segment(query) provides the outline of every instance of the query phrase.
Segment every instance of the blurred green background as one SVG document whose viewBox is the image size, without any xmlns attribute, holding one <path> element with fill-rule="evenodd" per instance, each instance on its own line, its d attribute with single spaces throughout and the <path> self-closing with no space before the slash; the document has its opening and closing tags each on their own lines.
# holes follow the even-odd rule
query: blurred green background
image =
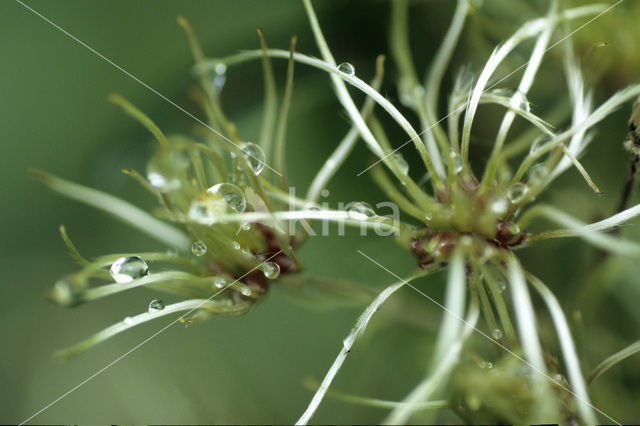
<svg viewBox="0 0 640 426">
<path fill-rule="evenodd" d="M 151 208 L 154 201 L 118 170 L 125 168 L 142 170 L 153 145 L 146 131 L 106 101 L 106 94 L 117 91 L 145 111 L 166 133 L 192 131 L 194 121 L 17 3 L 9 0 L 0 3 L 0 128 L 2 188 L 0 267 L 0 338 L 3 346 L 0 361 L 0 423 L 15 423 L 24 420 L 168 323 L 151 323 L 117 337 L 62 365 L 54 362 L 51 354 L 126 316 L 142 311 L 154 293 L 145 289 L 69 310 L 45 301 L 46 290 L 59 277 L 75 269 L 56 229 L 62 222 L 82 253 L 89 257 L 115 252 L 163 249 L 150 239 L 83 205 L 58 197 L 27 177 L 27 168 L 39 168 Z M 307 377 L 322 378 L 361 308 L 330 308 L 306 305 L 275 285 L 265 302 L 245 316 L 213 319 L 190 328 L 175 325 L 37 416 L 33 423 L 284 423 L 296 421 L 312 395 L 301 383 Z M 290 0 L 85 2 L 40 0 L 27 4 L 187 110 L 199 113 L 186 94 L 194 82 L 188 70 L 192 63 L 186 40 L 175 19 L 179 13 L 190 19 L 208 56 L 220 56 L 259 46 L 255 26 L 262 26 L 270 46 L 286 48 L 290 35 L 298 35 L 298 51 L 317 55 L 301 2 Z M 640 293 L 633 262 L 616 262 L 586 308 L 573 297 L 585 283 L 597 253 L 575 241 L 557 241 L 522 252 L 526 266 L 548 281 L 569 312 L 584 308 L 589 333 L 582 341 L 586 366 L 592 367 L 602 358 L 639 338 L 640 315 L 636 308 Z M 336 389 L 388 399 L 401 399 L 419 379 L 427 365 L 432 336 L 442 312 L 405 288 L 351 353 L 336 381 Z M 349 127 L 346 116 L 334 100 L 327 75 L 298 65 L 288 137 L 289 180 L 304 194 L 315 172 Z M 320 20 L 337 61 L 353 62 L 360 78 L 371 79 L 376 54 L 388 55 L 385 95 L 396 102 L 395 72 L 388 54 L 388 5 L 387 1 L 331 1 L 316 2 Z M 605 120 L 584 163 L 606 195 L 596 198 L 572 169 L 544 199 L 588 221 L 610 214 L 626 176 L 627 158 L 620 145 L 625 135 L 629 106 Z M 599 101 L 638 78 L 638 6 L 624 4 L 575 37 L 582 60 L 598 75 L 596 97 Z M 300 250 L 309 275 L 350 279 L 376 288 L 394 280 L 354 251 L 359 248 L 401 276 L 413 270 L 413 259 L 390 238 L 361 238 L 353 231 L 348 238 L 313 238 Z M 494 0 L 470 19 L 452 70 L 467 64 L 482 64 L 493 45 L 526 19 L 544 13 L 544 2 Z M 262 76 L 259 61 L 230 69 L 222 103 L 246 140 L 257 139 L 262 103 Z M 623 422 L 640 422 L 640 409 L 632 402 L 639 397 L 640 367 L 632 359 L 595 384 L 595 405 Z M 447 27 L 454 2 L 442 0 L 412 2 L 412 39 L 418 67 L 423 70 Z M 355 177 L 371 157 L 361 146 L 329 187 L 331 202 L 359 200 L 378 202 L 383 198 L 367 176 Z M 379 421 L 385 412 L 326 399 L 315 420 L 319 422 L 365 423 Z M 537 109 L 558 101 L 560 51 L 551 52 L 531 99 Z M 474 126 L 478 156 L 486 155 L 493 126 Z M 436 297 L 442 291 L 442 280 L 438 277 L 418 283 Z M 275 67 L 282 94 L 286 64 L 280 61 Z M 401 151 L 416 170 L 419 165 L 409 146 Z M 526 60 L 526 50 L 517 51 L 513 69 Z M 404 141 L 402 133 L 389 129 L 397 146 Z M 610 45 L 605 49 L 592 49 L 605 39 Z M 625 229 L 629 238 L 640 233 Z"/>
</svg>

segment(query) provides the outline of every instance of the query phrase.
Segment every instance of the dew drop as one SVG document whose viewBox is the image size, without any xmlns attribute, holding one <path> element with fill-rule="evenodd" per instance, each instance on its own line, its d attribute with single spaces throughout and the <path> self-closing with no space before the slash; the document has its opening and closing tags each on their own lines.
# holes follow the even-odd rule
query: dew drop
<svg viewBox="0 0 640 426">
<path fill-rule="evenodd" d="M 245 231 L 247 231 L 251 229 L 251 223 L 249 222 L 243 222 L 241 225 L 241 229 Z"/>
<path fill-rule="evenodd" d="M 147 178 L 150 184 L 159 191 L 164 193 L 177 190 L 181 188 L 185 173 L 189 163 L 186 157 L 182 152 L 176 151 L 170 151 L 167 153 L 160 153 L 153 156 L 147 165 Z"/>
<path fill-rule="evenodd" d="M 501 280 L 497 282 L 498 290 L 501 294 L 506 288 L 506 283 L 503 281 Z"/>
<path fill-rule="evenodd" d="M 246 142 L 241 145 L 241 149 L 247 158 L 249 162 L 250 166 L 256 175 L 259 175 L 263 170 L 265 166 L 265 156 L 264 152 L 260 146 L 254 143 L 250 142 Z"/>
<path fill-rule="evenodd" d="M 393 156 L 402 174 L 407 175 L 409 171 L 409 165 L 407 161 L 405 159 L 400 152 L 395 152 L 394 151 Z"/>
<path fill-rule="evenodd" d="M 269 279 L 274 279 L 278 277 L 280 273 L 280 268 L 278 264 L 274 262 L 266 262 L 261 265 L 261 269 L 265 277 Z"/>
<path fill-rule="evenodd" d="M 226 81 L 226 76 L 227 66 L 221 62 L 217 62 L 213 68 L 213 72 L 211 74 L 212 87 L 214 94 L 220 94 Z"/>
<path fill-rule="evenodd" d="M 240 250 L 241 249 L 241 245 L 236 241 L 233 241 L 232 243 L 232 247 L 236 250 Z"/>
<path fill-rule="evenodd" d="M 245 296 L 250 296 L 252 293 L 251 289 L 249 287 L 245 286 L 244 285 L 241 289 L 241 294 Z"/>
<path fill-rule="evenodd" d="M 523 93 L 518 92 L 517 97 L 518 95 L 518 108 L 523 111 L 530 112 L 530 104 L 526 96 L 527 95 L 521 94 Z"/>
<path fill-rule="evenodd" d="M 502 338 L 503 334 L 501 330 L 496 328 L 492 332 L 492 336 L 495 340 L 499 340 Z"/>
<path fill-rule="evenodd" d="M 528 186 L 520 182 L 513 185 L 508 191 L 507 196 L 511 202 L 516 203 L 522 200 L 525 196 L 529 190 Z"/>
<path fill-rule="evenodd" d="M 367 203 L 363 202 L 356 202 L 351 205 L 348 209 L 348 213 L 351 218 L 358 220 L 365 220 L 375 216 L 375 212 L 371 206 Z"/>
<path fill-rule="evenodd" d="M 545 146 L 550 140 L 549 136 L 545 135 L 541 135 L 532 141 L 529 151 L 529 155 L 533 155 Z"/>
<path fill-rule="evenodd" d="M 197 241 L 192 244 L 191 250 L 194 255 L 199 257 L 204 255 L 206 253 L 207 249 L 206 245 L 201 241 Z"/>
<path fill-rule="evenodd" d="M 347 334 L 343 340 L 343 347 L 348 350 L 351 348 L 356 338 L 356 333 L 354 329 L 351 329 L 349 333 Z"/>
<path fill-rule="evenodd" d="M 194 200 L 190 206 L 187 214 L 190 219 L 195 222 L 204 225 L 213 225 L 216 221 L 216 215 L 213 206 L 209 203 L 202 200 Z"/>
<path fill-rule="evenodd" d="M 130 326 L 134 324 L 134 319 L 131 317 L 125 317 L 123 321 L 126 325 Z"/>
<path fill-rule="evenodd" d="M 224 287 L 227 283 L 226 279 L 220 277 L 213 279 L 213 284 L 216 288 L 220 289 Z"/>
<path fill-rule="evenodd" d="M 142 277 L 148 275 L 149 271 L 148 265 L 144 260 L 137 256 L 132 256 L 130 257 L 123 257 L 118 259 L 111 265 L 110 272 L 114 280 L 118 283 L 128 283 L 134 280 Z"/>
<path fill-rule="evenodd" d="M 164 303 L 159 299 L 154 299 L 149 303 L 148 308 L 148 312 L 151 313 L 157 312 L 163 310 L 165 307 Z"/>
<path fill-rule="evenodd" d="M 453 166 L 453 170 L 455 174 L 459 174 L 463 169 L 463 163 L 461 158 L 456 152 L 452 151 L 450 153 L 450 158 L 451 156 Z"/>
<path fill-rule="evenodd" d="M 549 173 L 547 167 L 543 164 L 537 164 L 532 166 L 528 172 L 528 178 L 527 180 L 529 184 L 534 185 L 539 184 L 544 181 Z"/>
<path fill-rule="evenodd" d="M 219 183 L 209 188 L 206 192 L 220 196 L 235 212 L 242 213 L 246 209 L 247 201 L 241 189 L 235 185 L 228 183 Z"/>
<path fill-rule="evenodd" d="M 494 199 L 490 204 L 490 208 L 493 213 L 497 215 L 501 215 L 505 213 L 506 213 L 508 206 L 508 201 L 504 198 L 500 198 Z"/>
<path fill-rule="evenodd" d="M 347 75 L 351 76 L 355 75 L 355 67 L 351 64 L 347 62 L 342 62 L 344 63 L 339 64 L 337 68 L 338 70 L 339 71 Z"/>
</svg>

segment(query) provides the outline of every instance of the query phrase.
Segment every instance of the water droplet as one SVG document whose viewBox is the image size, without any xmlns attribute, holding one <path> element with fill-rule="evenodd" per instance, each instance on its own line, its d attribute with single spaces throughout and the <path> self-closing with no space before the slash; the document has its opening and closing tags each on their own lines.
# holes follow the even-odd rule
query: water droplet
<svg viewBox="0 0 640 426">
<path fill-rule="evenodd" d="M 531 144 L 529 152 L 531 156 L 532 155 L 534 154 L 544 147 L 550 140 L 549 136 L 545 135 L 542 135 L 533 140 Z"/>
<path fill-rule="evenodd" d="M 549 173 L 547 167 L 543 164 L 537 164 L 532 166 L 528 172 L 528 176 L 527 180 L 529 184 L 534 185 L 539 184 L 545 180 Z"/>
<path fill-rule="evenodd" d="M 194 200 L 191 204 L 187 213 L 189 218 L 193 221 L 200 224 L 205 225 L 213 225 L 216 221 L 216 213 L 214 207 L 212 203 L 205 200 Z"/>
<path fill-rule="evenodd" d="M 400 152 L 395 152 L 394 151 L 393 156 L 399 168 L 401 173 L 406 175 L 409 171 L 409 165 L 407 161 L 405 159 Z"/>
<path fill-rule="evenodd" d="M 502 198 L 493 199 L 495 200 L 491 201 L 490 208 L 493 213 L 497 215 L 501 215 L 505 213 L 506 213 L 508 206 L 508 201 L 504 198 L 500 197 Z"/>
<path fill-rule="evenodd" d="M 337 68 L 338 70 L 339 71 L 350 76 L 356 75 L 355 74 L 355 67 L 351 64 L 347 62 L 342 62 L 344 63 L 339 64 Z"/>
<path fill-rule="evenodd" d="M 463 169 L 463 163 L 461 158 L 456 152 L 452 151 L 450 153 L 450 158 L 451 156 L 453 166 L 453 170 L 455 174 L 459 174 Z"/>
<path fill-rule="evenodd" d="M 236 250 L 240 250 L 241 249 L 241 245 L 236 241 L 233 241 L 232 243 L 232 247 Z"/>
<path fill-rule="evenodd" d="M 78 301 L 80 293 L 77 289 L 72 282 L 67 279 L 62 279 L 55 282 L 55 283 L 51 292 L 51 296 L 52 300 L 59 304 L 69 306 L 74 304 Z"/>
<path fill-rule="evenodd" d="M 516 97 L 517 97 L 518 105 L 518 109 L 528 112 L 530 112 L 530 104 L 526 96 L 520 92 L 517 92 Z"/>
<path fill-rule="evenodd" d="M 363 202 L 356 202 L 351 205 L 348 209 L 348 213 L 351 218 L 358 220 L 365 220 L 375 216 L 375 212 L 371 206 L 367 203 Z"/>
<path fill-rule="evenodd" d="M 125 317 L 123 321 L 126 325 L 130 326 L 134 324 L 134 319 L 131 317 Z"/>
<path fill-rule="evenodd" d="M 249 287 L 245 286 L 244 285 L 241 289 L 241 294 L 245 296 L 250 296 L 252 293 L 251 289 Z"/>
<path fill-rule="evenodd" d="M 274 279 L 278 277 L 280 273 L 280 268 L 278 264 L 274 262 L 266 262 L 261 265 L 261 269 L 265 277 L 269 279 Z"/>
<path fill-rule="evenodd" d="M 150 184 L 159 191 L 164 193 L 180 189 L 189 163 L 183 152 L 173 151 L 161 152 L 152 157 L 147 166 L 147 178 Z"/>
<path fill-rule="evenodd" d="M 206 253 L 207 249 L 206 245 L 201 241 L 197 241 L 192 244 L 191 250 L 192 252 L 195 256 L 202 256 Z"/>
<path fill-rule="evenodd" d="M 506 288 L 506 283 L 504 281 L 500 280 L 497 282 L 498 290 L 501 294 Z"/>
<path fill-rule="evenodd" d="M 247 248 L 242 248 L 241 251 L 245 256 L 253 256 L 253 253 Z"/>
<path fill-rule="evenodd" d="M 227 280 L 223 278 L 219 277 L 213 280 L 213 284 L 216 288 L 220 289 L 226 286 L 227 284 Z"/>
<path fill-rule="evenodd" d="M 433 216 L 431 212 L 427 212 L 425 215 L 425 219 L 427 222 L 432 220 Z"/>
<path fill-rule="evenodd" d="M 213 186 L 206 191 L 209 193 L 214 194 L 221 197 L 232 209 L 239 213 L 244 212 L 247 204 L 246 199 L 241 189 L 235 185 L 228 183 L 220 183 Z"/>
<path fill-rule="evenodd" d="M 512 203 L 516 203 L 522 200 L 525 196 L 529 190 L 528 186 L 520 182 L 513 185 L 508 191 L 507 195 Z"/>
<path fill-rule="evenodd" d="M 324 197 L 328 197 L 330 193 L 328 189 L 323 189 L 321 192 L 321 196 Z"/>
<path fill-rule="evenodd" d="M 502 338 L 503 334 L 501 330 L 496 328 L 492 332 L 492 336 L 495 340 L 499 340 Z"/>
<path fill-rule="evenodd" d="M 212 87 L 214 94 L 220 94 L 226 81 L 226 75 L 227 67 L 223 62 L 219 62 L 214 65 L 213 70 L 211 74 Z"/>
<path fill-rule="evenodd" d="M 132 256 L 130 257 L 123 257 L 118 259 L 111 265 L 110 272 L 114 280 L 118 283 L 128 283 L 134 280 L 142 277 L 148 275 L 149 271 L 148 265 L 144 260 L 137 256 Z"/>
<path fill-rule="evenodd" d="M 246 142 L 241 145 L 241 149 L 247 158 L 252 169 L 256 175 L 259 175 L 263 170 L 265 166 L 265 156 L 264 152 L 261 147 L 254 143 L 250 142 Z"/>
<path fill-rule="evenodd" d="M 154 299 L 149 303 L 148 308 L 148 312 L 151 313 L 157 312 L 163 310 L 165 307 L 164 303 L 159 299 Z"/>
<path fill-rule="evenodd" d="M 348 350 L 352 347 L 354 342 L 356 338 L 356 333 L 354 329 L 351 329 L 349 333 L 347 334 L 343 340 L 343 347 Z"/>
<path fill-rule="evenodd" d="M 241 229 L 245 231 L 247 231 L 251 229 L 251 223 L 249 222 L 243 222 L 241 225 Z"/>
</svg>

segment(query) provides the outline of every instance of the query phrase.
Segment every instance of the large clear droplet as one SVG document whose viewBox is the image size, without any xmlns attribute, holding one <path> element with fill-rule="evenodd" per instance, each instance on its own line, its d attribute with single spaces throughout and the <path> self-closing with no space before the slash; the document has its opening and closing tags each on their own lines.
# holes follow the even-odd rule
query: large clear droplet
<svg viewBox="0 0 640 426">
<path fill-rule="evenodd" d="M 132 256 L 130 257 L 123 257 L 118 259 L 111 265 L 110 272 L 114 280 L 118 283 L 128 283 L 134 280 L 142 277 L 148 275 L 149 271 L 148 265 L 144 260 L 137 256 Z"/>
<path fill-rule="evenodd" d="M 377 216 L 374 210 L 368 203 L 362 202 L 357 202 L 348 207 L 348 213 L 351 218 L 358 220 L 365 220 Z"/>
<path fill-rule="evenodd" d="M 259 175 L 263 170 L 265 166 L 265 156 L 264 152 L 260 146 L 254 143 L 250 142 L 246 142 L 241 145 L 241 149 L 247 158 L 252 169 L 256 175 Z"/>
<path fill-rule="evenodd" d="M 152 157 L 147 166 L 147 178 L 150 184 L 159 191 L 164 193 L 180 189 L 185 178 L 185 172 L 189 165 L 188 160 L 182 151 L 173 151 L 160 152 Z"/>
<path fill-rule="evenodd" d="M 166 307 L 165 306 L 162 300 L 158 299 L 154 299 L 149 303 L 148 308 L 148 312 L 151 313 L 157 312 L 162 310 Z"/>
<path fill-rule="evenodd" d="M 207 249 L 206 245 L 201 241 L 197 241 L 192 244 L 191 250 L 194 255 L 199 257 L 204 255 L 206 253 Z"/>
<path fill-rule="evenodd" d="M 507 195 L 511 202 L 516 203 L 522 200 L 525 196 L 529 190 L 528 186 L 520 182 L 513 185 L 508 191 Z"/>
<path fill-rule="evenodd" d="M 275 279 L 279 276 L 280 272 L 280 268 L 278 264 L 274 262 L 265 262 L 260 267 L 265 277 L 269 279 Z"/>
<path fill-rule="evenodd" d="M 351 76 L 355 75 L 355 67 L 351 64 L 347 62 L 342 62 L 344 63 L 339 64 L 337 68 L 338 70 L 339 71 L 347 75 Z"/>
<path fill-rule="evenodd" d="M 246 199 L 241 189 L 235 185 L 228 183 L 221 183 L 213 186 L 206 191 L 209 193 L 214 194 L 220 197 L 235 211 L 239 213 L 244 212 L 247 204 Z"/>
<path fill-rule="evenodd" d="M 394 151 L 393 156 L 399 168 L 401 173 L 406 175 L 409 171 L 409 165 L 408 163 L 400 152 L 395 152 Z"/>
</svg>

